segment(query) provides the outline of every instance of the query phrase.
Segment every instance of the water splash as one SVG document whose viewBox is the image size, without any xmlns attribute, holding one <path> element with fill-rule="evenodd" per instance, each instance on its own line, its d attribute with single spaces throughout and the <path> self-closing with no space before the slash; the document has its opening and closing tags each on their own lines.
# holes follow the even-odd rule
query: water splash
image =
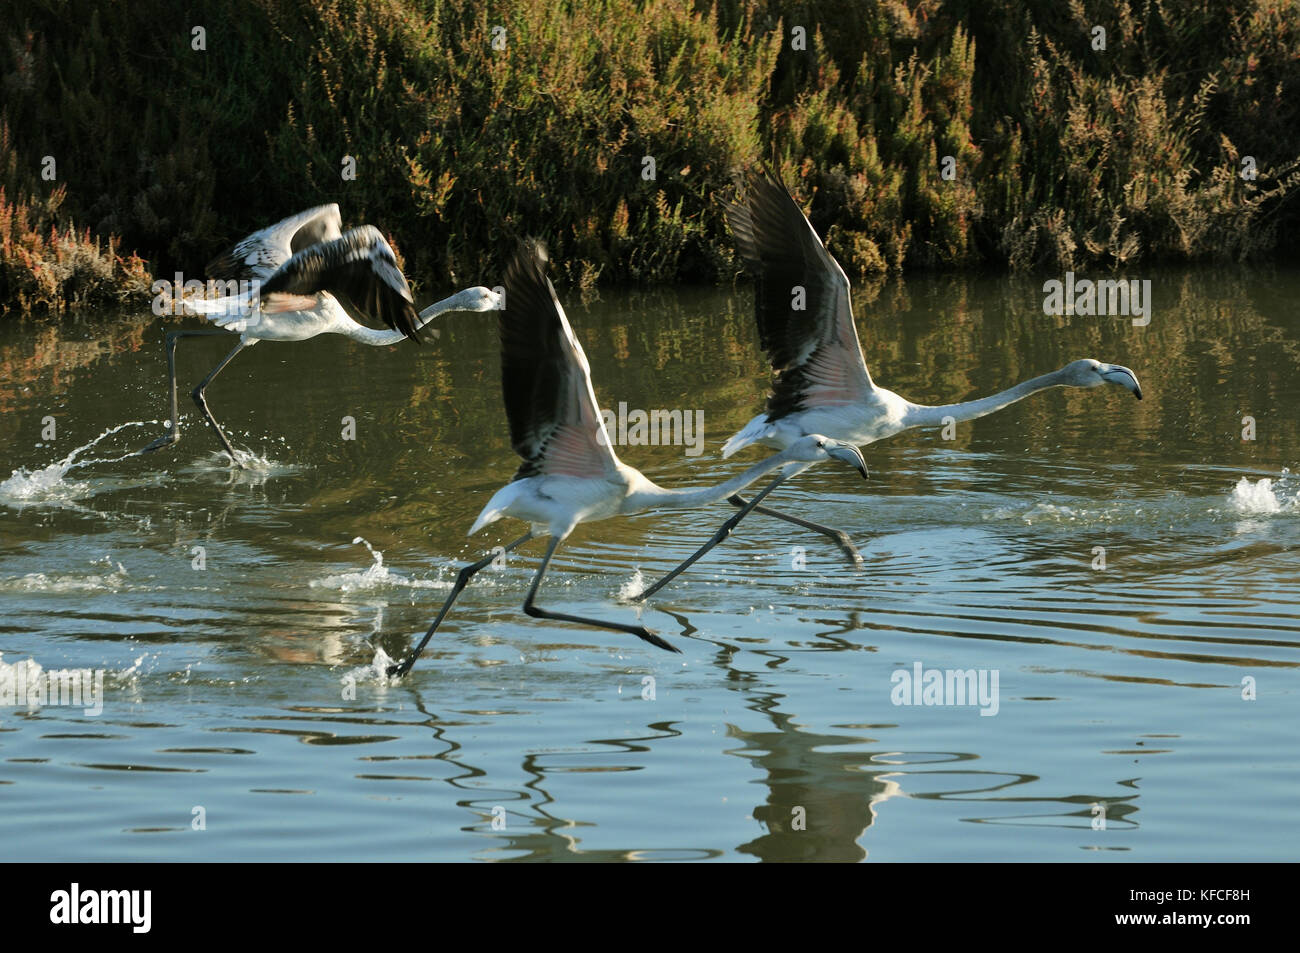
<svg viewBox="0 0 1300 953">
<path fill-rule="evenodd" d="M 333 589 L 348 592 L 387 588 L 438 589 L 449 588 L 450 584 L 441 581 L 415 579 L 391 572 L 383 563 L 383 555 L 366 540 L 358 536 L 352 540 L 352 544 L 362 544 L 368 549 L 373 559 L 372 564 L 363 571 L 354 571 L 338 574 L 332 574 L 309 582 L 312 588 Z"/>
<path fill-rule="evenodd" d="M 260 470 L 274 470 L 278 465 L 271 459 L 263 454 L 259 454 L 253 451 L 240 448 L 235 448 L 236 461 L 244 468 Z M 221 459 L 225 460 L 225 454 L 217 454 Z"/>
<path fill-rule="evenodd" d="M 1015 520 L 1030 526 L 1084 527 L 1105 524 L 1122 527 L 1140 523 L 1166 524 L 1208 517 L 1216 519 L 1281 514 L 1300 513 L 1300 480 L 1286 468 L 1275 478 L 1252 479 L 1242 476 L 1228 495 L 1226 508 L 1222 497 L 1189 496 L 1171 491 L 1158 498 L 1073 502 L 1069 505 L 1040 502 L 1027 506 L 998 505 L 980 514 L 983 521 Z"/>
<path fill-rule="evenodd" d="M 116 463 L 138 455 L 134 451 L 117 457 L 78 459 L 81 455 L 108 437 L 128 427 L 153 425 L 159 422 L 155 420 L 127 422 L 107 430 L 83 446 L 76 448 L 64 458 L 43 468 L 33 471 L 21 467 L 13 471 L 9 478 L 0 483 L 0 502 L 17 507 L 38 503 L 64 503 L 84 495 L 91 489 L 90 484 L 66 481 L 65 476 L 74 469 L 94 464 Z"/>
<path fill-rule="evenodd" d="M 36 685 L 43 674 L 45 669 L 33 658 L 28 658 L 15 663 L 4 662 L 3 653 L 0 653 L 0 696 L 4 696 L 16 691 L 16 685 Z M 20 701 L 15 697 L 15 704 L 28 705 L 26 697 Z M 39 707 L 34 704 L 27 707 Z"/>
<path fill-rule="evenodd" d="M 212 450 L 205 456 L 196 459 L 186 467 L 183 473 L 209 481 L 222 482 L 226 485 L 262 486 L 269 478 L 295 474 L 305 468 L 299 464 L 281 462 L 266 454 L 238 448 L 234 451 L 239 465 L 233 465 L 229 457 L 223 450 Z"/>
<path fill-rule="evenodd" d="M 39 592 L 60 593 L 77 592 L 120 591 L 129 584 L 127 571 L 119 562 L 115 571 L 109 573 L 84 575 L 33 573 L 7 578 L 0 578 L 0 592 Z"/>
<path fill-rule="evenodd" d="M 1028 526 L 1042 525 L 1079 526 L 1112 523 L 1122 524 L 1136 520 L 1158 518 L 1159 507 L 1130 500 L 1095 503 L 1091 505 L 1070 505 L 1039 502 L 1029 507 L 1002 505 L 980 514 L 981 521 L 1019 521 Z"/>
<path fill-rule="evenodd" d="M 616 598 L 618 602 L 628 602 L 637 598 L 646 588 L 645 580 L 642 572 L 638 566 L 630 578 L 622 584 L 617 593 Z"/>
<path fill-rule="evenodd" d="M 369 664 L 355 667 L 343 673 L 341 680 L 345 686 L 350 684 L 355 686 L 365 683 L 374 683 L 381 691 L 393 682 L 387 674 L 388 668 L 396 662 L 381 648 L 376 647 L 374 656 Z"/>
<path fill-rule="evenodd" d="M 1027 511 L 1016 514 L 1021 518 L 1026 525 L 1033 525 L 1038 522 L 1059 523 L 1090 521 L 1088 516 L 1078 509 L 1068 506 L 1041 502 L 1035 504 Z"/>
<path fill-rule="evenodd" d="M 46 677 L 54 678 L 65 684 L 69 674 L 87 673 L 94 678 L 99 691 L 106 685 L 116 691 L 127 692 L 138 704 L 142 664 L 152 657 L 147 652 L 138 656 L 130 666 L 120 670 L 82 665 L 71 666 L 63 665 L 48 670 L 32 656 L 13 663 L 6 662 L 0 652 L 0 698 L 4 698 L 9 704 L 26 705 L 29 710 L 38 709 L 46 706 L 63 707 L 68 703 L 56 696 Z M 76 699 L 71 707 L 84 707 L 79 703 L 84 700 L 88 708 L 93 700 L 86 696 L 83 682 L 82 694 L 72 696 Z M 46 687 L 38 690 L 43 683 Z"/>
<path fill-rule="evenodd" d="M 1238 514 L 1263 515 L 1300 511 L 1300 491 L 1288 486 L 1289 470 L 1283 470 L 1278 480 L 1263 478 L 1253 482 L 1249 478 L 1243 477 L 1237 482 L 1228 500 Z"/>
</svg>

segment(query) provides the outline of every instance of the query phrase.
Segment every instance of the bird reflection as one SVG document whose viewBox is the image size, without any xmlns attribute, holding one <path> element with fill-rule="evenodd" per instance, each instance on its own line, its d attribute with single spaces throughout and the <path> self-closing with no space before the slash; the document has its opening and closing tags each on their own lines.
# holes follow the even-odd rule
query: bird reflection
<svg viewBox="0 0 1300 953">
<path fill-rule="evenodd" d="M 702 639 L 713 646 L 709 659 L 718 683 L 739 695 L 743 708 L 767 722 L 760 730 L 729 723 L 725 734 L 735 742 L 724 753 L 747 761 L 766 794 L 747 810 L 759 832 L 732 847 L 683 843 L 674 838 L 672 818 L 664 815 L 652 843 L 615 848 L 584 847 L 597 823 L 566 810 L 548 788 L 548 779 L 576 771 L 621 772 L 644 770 L 684 735 L 679 722 L 653 721 L 632 735 L 587 739 L 593 749 L 528 751 L 521 754 L 520 771 L 529 779 L 520 786 L 485 787 L 490 773 L 469 763 L 465 749 L 453 738 L 456 726 L 429 712 L 413 684 L 402 685 L 413 694 L 435 741 L 447 747 L 435 757 L 456 765 L 461 771 L 446 782 L 468 794 L 456 802 L 471 817 L 462 830 L 491 838 L 477 853 L 477 859 L 500 861 L 622 861 L 707 859 L 738 854 L 769 862 L 813 861 L 856 862 L 868 859 L 869 830 L 889 814 L 881 805 L 900 794 L 914 800 L 981 802 L 996 808 L 988 816 L 965 817 L 966 822 L 1045 826 L 1088 830 L 1102 803 L 1109 826 L 1136 827 L 1137 793 L 1117 798 L 1084 792 L 1056 796 L 1013 793 L 1042 781 L 1037 775 L 980 769 L 978 752 L 898 751 L 874 736 L 807 730 L 765 673 L 778 673 L 793 661 L 789 653 Z M 866 625 L 847 615 L 817 637 L 819 645 L 835 646 L 843 636 L 844 648 L 862 649 L 847 634 Z M 654 822 L 668 806 L 680 811 L 681 800 L 650 800 L 646 820 Z M 665 610 L 687 634 L 700 638 L 688 615 L 680 610 Z M 1008 814 L 1001 809 L 1013 805 L 1033 806 L 1032 812 Z M 879 724 L 880 733 L 896 730 L 896 725 Z"/>
</svg>

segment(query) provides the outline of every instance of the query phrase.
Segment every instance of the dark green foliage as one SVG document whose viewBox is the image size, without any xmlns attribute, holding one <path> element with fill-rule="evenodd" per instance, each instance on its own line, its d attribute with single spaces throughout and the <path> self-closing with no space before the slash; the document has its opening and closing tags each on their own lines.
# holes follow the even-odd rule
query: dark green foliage
<svg viewBox="0 0 1300 953">
<path fill-rule="evenodd" d="M 338 200 L 347 224 L 375 223 L 392 237 L 415 284 L 431 293 L 492 278 L 517 236 L 545 236 L 562 276 L 573 283 L 726 279 L 737 270 L 717 198 L 739 165 L 773 159 L 851 274 L 994 263 L 1019 268 L 1109 267 L 1141 261 L 1252 257 L 1276 251 L 1300 222 L 1300 7 L 1295 0 L 1165 2 L 1025 0 L 801 0 L 533 2 L 529 0 L 214 0 L 181 6 L 162 0 L 10 0 L 0 28 L 0 117 L 11 133 L 0 141 L 0 185 L 24 210 L 28 233 L 77 225 L 149 257 L 159 273 L 196 275 L 211 254 L 255 228 L 311 205 Z M 0 303 L 20 307 L 23 264 L 6 232 Z M 39 176 L 46 155 L 57 159 L 56 181 Z M 1257 180 L 1239 176 L 1245 154 L 1256 160 Z M 1093 50 L 1093 27 L 1106 28 L 1106 50 Z M 494 27 L 505 27 L 505 49 L 493 49 Z M 941 177 L 943 157 L 952 156 L 955 180 Z M 356 179 L 343 178 L 344 156 L 355 159 Z M 195 26 L 205 29 L 205 50 L 193 49 Z M 655 178 L 643 177 L 646 156 L 654 158 Z M 807 48 L 793 48 L 798 26 Z"/>
</svg>

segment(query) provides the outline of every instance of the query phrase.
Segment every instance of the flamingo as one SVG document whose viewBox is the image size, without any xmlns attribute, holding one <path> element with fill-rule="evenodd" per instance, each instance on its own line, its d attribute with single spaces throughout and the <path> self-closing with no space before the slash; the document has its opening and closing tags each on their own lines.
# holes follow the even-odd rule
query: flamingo
<svg viewBox="0 0 1300 953">
<path fill-rule="evenodd" d="M 766 409 L 728 439 L 721 450 L 725 459 L 751 444 L 781 449 L 814 432 L 860 447 L 909 429 L 977 419 L 1002 409 L 1034 393 L 1058 386 L 1090 388 L 1111 384 L 1124 387 L 1141 401 L 1143 392 L 1133 369 L 1083 358 L 983 399 L 936 406 L 918 405 L 874 383 L 864 360 L 851 308 L 850 285 L 845 273 L 824 245 L 790 192 L 769 168 L 761 174 L 751 170 L 745 178 L 746 187 L 725 210 L 741 256 L 756 282 L 756 316 L 760 342 L 773 368 L 774 378 Z M 861 565 L 863 558 L 843 531 L 752 503 L 737 494 L 727 502 L 825 535 L 835 541 L 854 564 Z M 644 600 L 671 578 L 672 573 L 637 596 Z M 785 478 L 780 474 L 762 491 L 765 495 Z M 794 309 L 799 296 L 805 308 Z"/>
<path fill-rule="evenodd" d="M 377 228 L 368 225 L 343 232 L 337 203 L 309 209 L 250 235 L 207 265 L 208 276 L 231 283 L 252 280 L 250 290 L 211 299 L 181 299 L 185 312 L 203 315 L 221 330 L 181 330 L 165 334 L 170 392 L 169 432 L 137 452 L 143 454 L 176 444 L 180 439 L 175 353 L 179 338 L 237 333 L 240 341 L 191 392 L 193 400 L 234 464 L 244 466 L 207 405 L 205 389 L 241 351 L 260 341 L 302 341 L 324 333 L 337 333 L 371 346 L 386 346 L 408 338 L 420 344 L 419 329 L 438 316 L 449 311 L 486 311 L 501 307 L 498 294 L 485 287 L 470 287 L 415 314 L 411 289 L 396 263 L 392 249 Z M 348 312 L 387 324 L 389 331 L 376 330 L 355 321 Z"/>
<path fill-rule="evenodd" d="M 545 271 L 548 259 L 543 245 L 525 241 L 509 263 L 504 280 L 506 307 L 499 316 L 503 392 L 513 448 L 523 460 L 511 482 L 495 493 L 473 523 L 469 536 L 506 516 L 531 524 L 528 532 L 502 548 L 507 553 L 538 536 L 551 538 L 522 606 L 526 615 L 622 631 L 671 652 L 679 650 L 644 626 L 555 612 L 535 605 L 538 589 L 556 550 L 578 524 L 653 509 L 678 509 L 720 502 L 776 469 L 787 479 L 819 461 L 834 459 L 855 467 L 865 479 L 866 465 L 856 447 L 815 434 L 804 435 L 782 450 L 719 485 L 694 489 L 663 488 L 619 460 L 613 449 L 592 386 L 588 362 Z M 388 675 L 401 677 L 411 668 L 470 579 L 495 559 L 492 555 L 463 567 L 438 615 L 414 651 L 403 663 L 389 666 Z M 724 525 L 717 537 L 730 533 L 730 525 Z M 737 523 L 747 508 L 731 519 Z"/>
</svg>

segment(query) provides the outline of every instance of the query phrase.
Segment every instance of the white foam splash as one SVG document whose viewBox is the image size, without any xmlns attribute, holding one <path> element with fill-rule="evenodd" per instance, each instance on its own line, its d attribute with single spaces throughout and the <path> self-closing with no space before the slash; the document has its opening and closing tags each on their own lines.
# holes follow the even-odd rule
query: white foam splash
<svg viewBox="0 0 1300 953">
<path fill-rule="evenodd" d="M 35 686 L 47 675 L 70 671 L 86 671 L 103 676 L 103 682 L 116 690 L 135 694 L 134 701 L 139 702 L 139 677 L 142 673 L 142 664 L 152 656 L 146 652 L 137 657 L 130 667 L 120 670 L 79 666 L 72 668 L 65 667 L 48 670 L 32 656 L 13 663 L 6 662 L 0 652 L 0 687 L 0 694 L 14 690 L 18 685 Z M 40 701 L 38 696 L 29 696 L 21 704 L 27 704 L 29 709 L 41 707 L 45 702 Z"/>
<path fill-rule="evenodd" d="M 278 465 L 267 456 L 248 450 L 240 448 L 235 448 L 236 461 L 245 468 L 261 470 L 274 470 Z M 224 453 L 219 455 L 224 461 Z"/>
<path fill-rule="evenodd" d="M 1105 511 L 1038 502 L 1027 509 L 1009 506 L 998 506 L 988 513 L 982 515 L 983 520 L 1019 520 L 1030 526 L 1040 523 L 1053 524 L 1070 524 L 1102 522 L 1111 519 L 1111 514 Z"/>
<path fill-rule="evenodd" d="M 34 471 L 21 467 L 13 471 L 9 478 L 0 483 L 0 502 L 19 507 L 36 503 L 63 503 L 86 494 L 91 489 L 90 484 L 64 481 L 65 474 L 76 468 L 94 464 L 119 462 L 137 455 L 135 451 L 118 457 L 78 460 L 79 455 L 92 448 L 104 439 L 128 427 L 154 425 L 158 421 L 134 421 L 124 423 L 105 431 L 85 445 L 75 449 L 61 460 Z"/>
<path fill-rule="evenodd" d="M 47 592 L 54 593 L 75 592 L 118 591 L 128 584 L 128 573 L 121 563 L 117 563 L 117 569 L 111 573 L 82 575 L 64 574 L 29 573 L 21 576 L 0 579 L 0 592 Z"/>
<path fill-rule="evenodd" d="M 247 471 L 259 472 L 271 475 L 283 475 L 293 473 L 304 468 L 298 463 L 287 463 L 274 459 L 265 452 L 261 453 L 237 447 L 235 451 L 236 460 Z M 230 466 L 229 458 L 224 451 L 214 451 L 214 465 L 226 468 Z M 280 436 L 279 443 L 287 446 L 285 439 Z"/>
<path fill-rule="evenodd" d="M 345 672 L 342 676 L 342 681 L 346 684 L 359 684 L 372 682 L 382 689 L 387 687 L 392 682 L 386 671 L 396 662 L 381 648 L 376 648 L 374 657 L 368 665 L 358 666 Z"/>
<path fill-rule="evenodd" d="M 140 671 L 142 664 L 148 656 L 148 653 L 144 653 L 135 659 L 130 667 L 114 674 L 119 678 L 124 679 L 133 677 Z"/>
<path fill-rule="evenodd" d="M 3 653 L 0 653 L 0 683 L 12 685 L 24 684 L 29 685 L 35 685 L 45 670 L 34 658 L 28 658 L 15 663 L 8 663 L 3 660 Z"/>
<path fill-rule="evenodd" d="M 382 552 L 378 551 L 362 537 L 355 537 L 352 544 L 363 544 L 370 552 L 374 562 L 362 572 L 354 571 L 338 574 L 333 574 L 311 581 L 309 585 L 313 588 L 333 589 L 346 592 L 387 588 L 436 589 L 449 588 L 450 584 L 441 581 L 416 579 L 393 573 L 384 565 Z"/>
<path fill-rule="evenodd" d="M 224 477 L 227 484 L 258 486 L 265 484 L 269 478 L 295 474 L 304 468 L 298 464 L 281 462 L 267 455 L 235 447 L 236 466 L 224 450 L 213 450 L 208 455 L 194 460 L 184 472 L 208 479 L 213 476 Z"/>
<path fill-rule="evenodd" d="M 639 566 L 630 578 L 621 585 L 616 597 L 618 601 L 625 602 L 633 600 L 641 594 L 646 587 L 644 577 Z"/>
<path fill-rule="evenodd" d="M 1269 478 L 1262 478 L 1254 482 L 1243 476 L 1235 486 L 1229 498 L 1231 504 L 1238 513 L 1257 515 L 1300 511 L 1300 492 L 1293 492 L 1288 496 L 1283 486 L 1290 471 L 1284 470 L 1280 479 L 1276 482 Z"/>
</svg>

